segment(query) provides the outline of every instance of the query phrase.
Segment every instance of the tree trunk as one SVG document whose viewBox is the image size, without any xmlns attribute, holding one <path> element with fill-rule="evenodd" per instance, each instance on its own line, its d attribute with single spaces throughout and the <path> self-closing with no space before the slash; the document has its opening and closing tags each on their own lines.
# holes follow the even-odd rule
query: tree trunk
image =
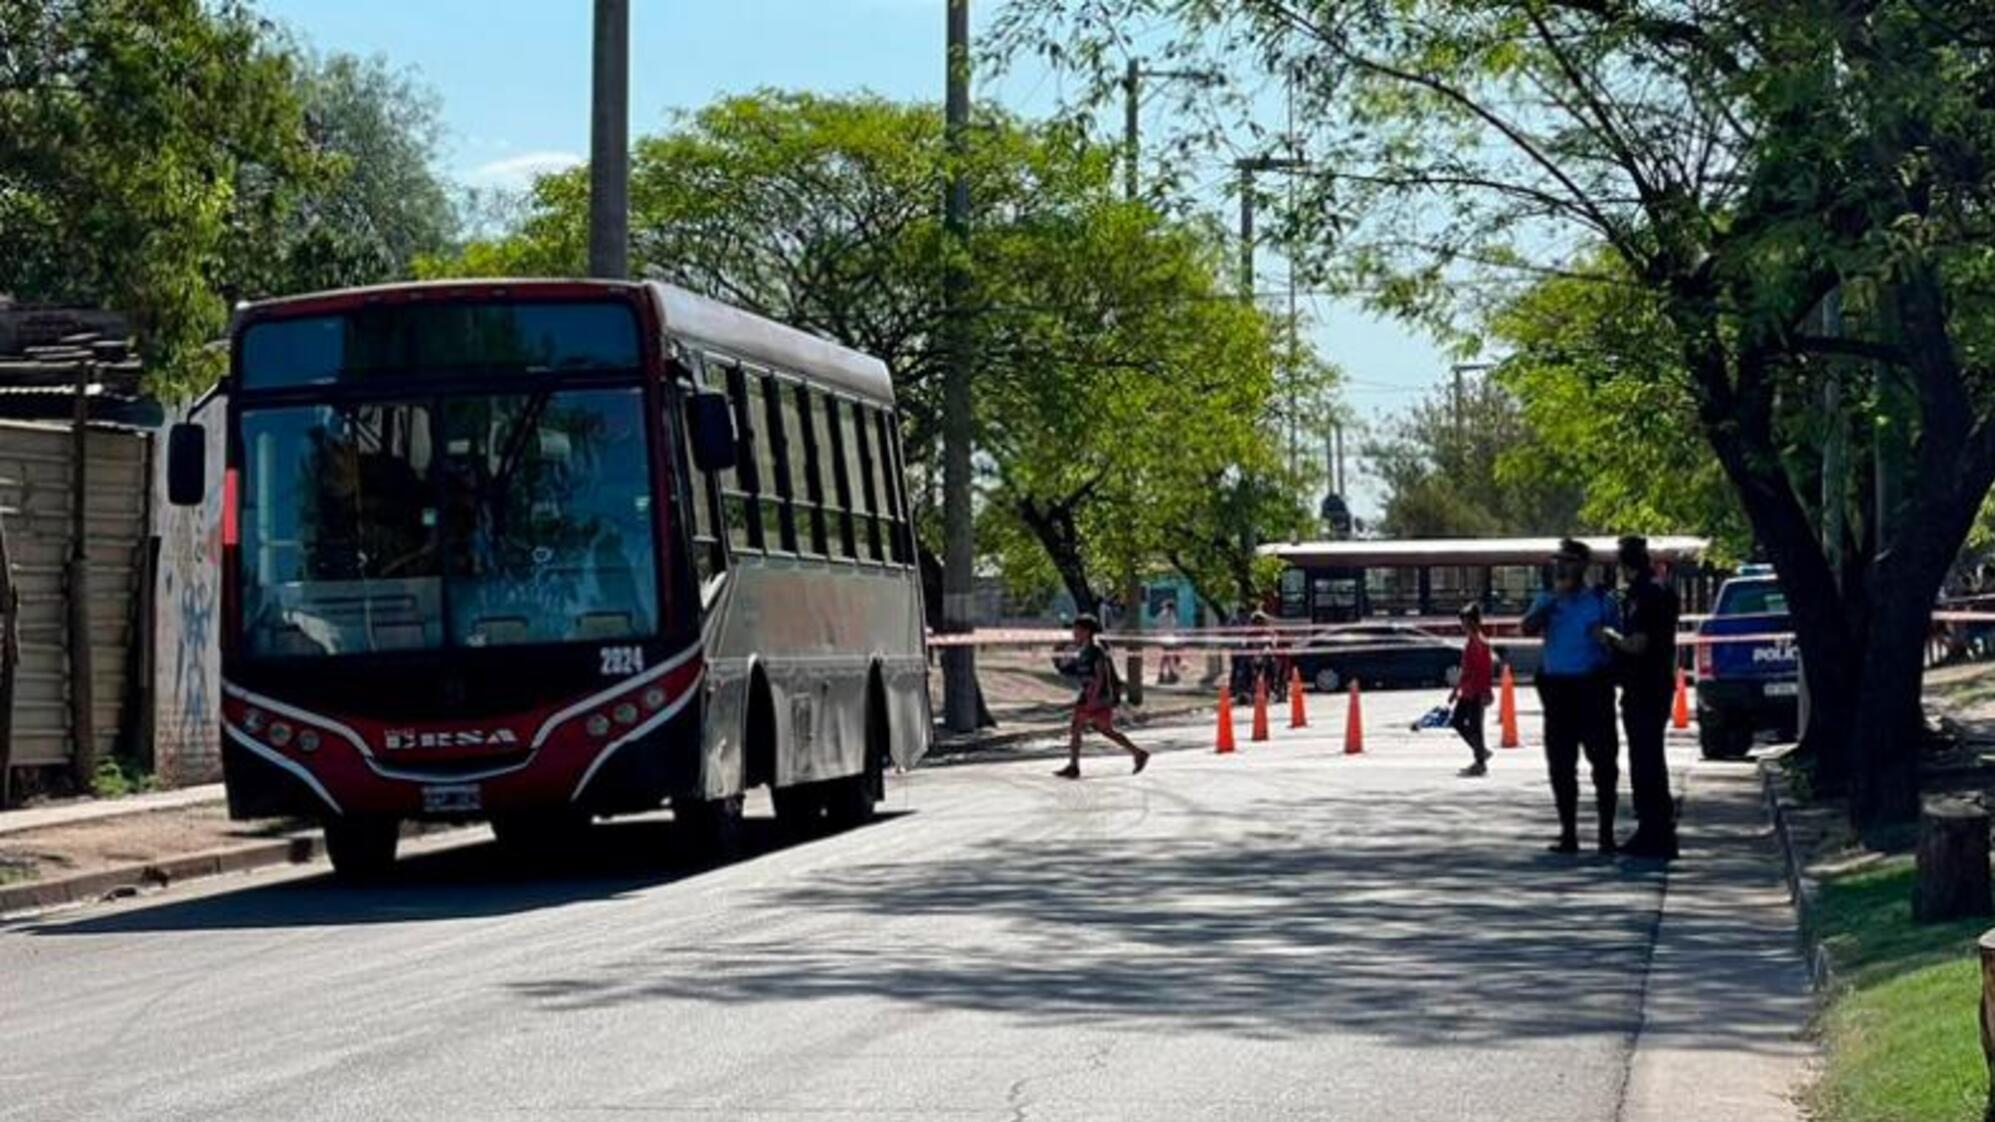
<svg viewBox="0 0 1995 1122">
<path fill-rule="evenodd" d="M 1912 903 L 1913 916 L 1916 922 L 1929 923 L 1986 915 L 1995 910 L 1995 900 L 1991 900 L 1989 814 L 1978 805 L 1967 800 L 1955 799 L 1929 803 L 1921 816 L 1917 856 L 1917 874 Z"/>
<path fill-rule="evenodd" d="M 1043 506 L 1028 497 L 1017 502 L 1016 511 L 1045 551 L 1066 589 L 1074 600 L 1077 613 L 1098 613 L 1100 605 L 1091 583 L 1079 544 L 1079 537 L 1070 508 L 1052 505 Z"/>
<path fill-rule="evenodd" d="M 925 623 L 930 630 L 940 632 L 944 623 L 942 610 L 944 591 L 943 566 L 941 559 L 926 547 L 917 545 L 918 565 L 923 594 Z"/>
<path fill-rule="evenodd" d="M 1852 739 L 1850 810 L 1852 824 L 1867 838 L 1874 838 L 1880 830 L 1913 821 L 1918 815 L 1918 766 L 1922 734 L 1923 649 L 1930 603 L 1900 592 L 1874 600 L 1864 644 Z"/>
</svg>

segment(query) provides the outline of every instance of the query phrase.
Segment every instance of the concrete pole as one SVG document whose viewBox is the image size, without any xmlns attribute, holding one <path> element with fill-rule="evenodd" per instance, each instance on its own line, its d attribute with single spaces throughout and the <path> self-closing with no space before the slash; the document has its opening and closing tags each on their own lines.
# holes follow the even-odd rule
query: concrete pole
<svg viewBox="0 0 1995 1122">
<path fill-rule="evenodd" d="M 628 112 L 629 0 L 595 0 L 591 126 L 589 271 L 594 278 L 628 279 Z"/>
<path fill-rule="evenodd" d="M 947 333 L 947 359 L 943 379 L 943 517 L 945 538 L 943 624 L 947 632 L 965 632 L 973 630 L 975 601 L 972 471 L 972 356 L 966 319 L 970 279 L 967 266 L 970 214 L 969 186 L 966 166 L 970 109 L 970 72 L 969 0 L 947 0 L 946 145 L 951 165 L 944 206 L 950 256 L 944 279 L 944 328 Z M 974 648 L 962 645 L 944 650 L 944 721 L 950 732 L 971 733 L 979 726 Z"/>
</svg>

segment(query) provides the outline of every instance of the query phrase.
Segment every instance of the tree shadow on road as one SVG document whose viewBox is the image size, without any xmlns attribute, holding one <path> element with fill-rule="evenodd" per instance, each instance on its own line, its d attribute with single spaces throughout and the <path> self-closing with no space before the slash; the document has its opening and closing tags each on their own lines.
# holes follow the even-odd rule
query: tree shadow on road
<svg viewBox="0 0 1995 1122">
<path fill-rule="evenodd" d="M 1335 1029 L 1419 1044 L 1499 1046 L 1523 1038 L 1634 1034 L 1662 885 L 1661 870 L 1540 853 L 1535 838 L 1494 834 L 1488 823 L 1516 820 L 1492 790 L 1434 805 L 1391 796 L 1262 804 L 1242 831 L 1205 831 L 1205 840 L 995 841 L 956 861 L 872 864 L 748 895 L 740 909 L 826 918 L 822 938 L 759 939 L 752 923 L 712 946 L 657 945 L 621 961 L 513 985 L 519 996 L 552 1010 L 670 1001 L 769 1002 L 885 996 L 922 1005 L 1014 1015 L 1019 1021 L 1103 1025 L 1161 1032 L 1196 1030 L 1281 1040 Z M 1749 1048 L 1787 1039 L 1792 1026 L 1748 1023 L 1731 1024 L 1713 1047 Z"/>
<path fill-rule="evenodd" d="M 380 884 L 347 886 L 326 874 L 75 919 L 30 921 L 15 927 L 33 935 L 55 936 L 400 923 L 508 915 L 624 896 L 638 891 L 713 872 L 778 851 L 797 843 L 768 818 L 748 818 L 742 850 L 736 861 L 721 862 L 702 856 L 694 843 L 665 818 L 598 823 L 572 852 L 526 861 L 490 841 L 405 856 Z M 901 812 L 880 814 L 883 821 Z"/>
</svg>

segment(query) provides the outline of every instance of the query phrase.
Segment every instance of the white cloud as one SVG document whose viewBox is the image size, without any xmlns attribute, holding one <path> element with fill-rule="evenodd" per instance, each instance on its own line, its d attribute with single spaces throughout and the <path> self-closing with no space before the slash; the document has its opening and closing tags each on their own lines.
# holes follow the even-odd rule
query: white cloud
<svg viewBox="0 0 1995 1122">
<path fill-rule="evenodd" d="M 565 169 L 584 162 L 584 156 L 566 150 L 543 150 L 525 152 L 480 164 L 465 173 L 465 181 L 474 186 L 516 189 L 529 186 L 537 176 Z"/>
</svg>

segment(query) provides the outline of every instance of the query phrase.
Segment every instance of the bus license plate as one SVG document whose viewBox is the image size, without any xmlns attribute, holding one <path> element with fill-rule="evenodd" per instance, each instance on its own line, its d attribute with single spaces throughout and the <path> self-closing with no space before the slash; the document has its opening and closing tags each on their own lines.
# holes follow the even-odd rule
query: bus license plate
<svg viewBox="0 0 1995 1122">
<path fill-rule="evenodd" d="M 476 812 L 482 809 L 481 789 L 475 784 L 426 785 L 422 790 L 425 812 L 443 814 Z"/>
<path fill-rule="evenodd" d="M 1798 682 L 1773 682 L 1765 684 L 1764 693 L 1766 697 L 1793 697 L 1798 696 Z"/>
</svg>

